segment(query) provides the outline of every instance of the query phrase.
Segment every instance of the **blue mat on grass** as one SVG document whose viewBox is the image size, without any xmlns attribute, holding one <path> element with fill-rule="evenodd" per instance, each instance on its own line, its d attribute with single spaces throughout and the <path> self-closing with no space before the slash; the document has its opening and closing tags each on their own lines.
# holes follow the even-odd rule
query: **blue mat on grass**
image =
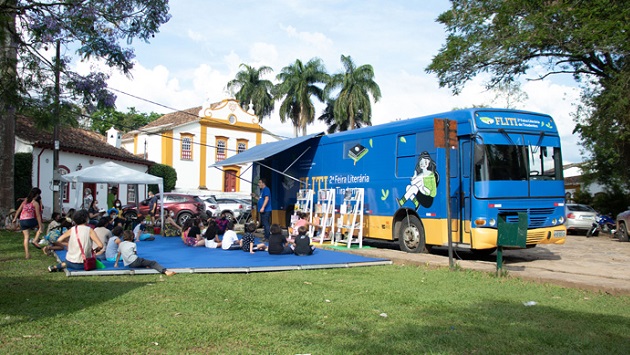
<svg viewBox="0 0 630 355">
<path fill-rule="evenodd" d="M 270 255 L 266 252 L 260 251 L 253 254 L 239 250 L 233 250 L 211 249 L 203 247 L 191 247 L 184 245 L 180 237 L 168 237 L 156 236 L 155 241 L 142 241 L 137 243 L 137 255 L 150 260 L 155 260 L 168 269 L 178 272 L 199 273 L 251 272 L 312 269 L 381 265 L 392 264 L 389 259 L 373 258 L 337 251 L 317 248 L 313 255 L 307 256 L 283 255 Z M 158 273 L 152 269 L 132 269 L 124 267 L 121 259 L 118 269 L 113 267 L 114 262 L 102 261 L 107 268 L 89 271 L 66 271 L 67 276 L 109 275 L 124 274 L 141 274 Z M 58 260 L 65 260 L 66 250 L 56 252 Z"/>
</svg>

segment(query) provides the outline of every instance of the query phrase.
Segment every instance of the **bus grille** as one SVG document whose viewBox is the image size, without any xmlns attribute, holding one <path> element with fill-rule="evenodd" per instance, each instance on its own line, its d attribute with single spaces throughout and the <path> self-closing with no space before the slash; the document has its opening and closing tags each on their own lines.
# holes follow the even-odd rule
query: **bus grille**
<svg viewBox="0 0 630 355">
<path fill-rule="evenodd" d="M 532 208 L 528 209 L 499 209 L 499 213 L 515 213 L 514 215 L 508 215 L 506 221 L 510 223 L 518 223 L 518 216 L 516 213 L 521 212 L 526 212 L 529 218 L 528 225 L 529 228 L 536 228 L 551 225 L 551 219 L 553 218 L 554 208 Z"/>
</svg>

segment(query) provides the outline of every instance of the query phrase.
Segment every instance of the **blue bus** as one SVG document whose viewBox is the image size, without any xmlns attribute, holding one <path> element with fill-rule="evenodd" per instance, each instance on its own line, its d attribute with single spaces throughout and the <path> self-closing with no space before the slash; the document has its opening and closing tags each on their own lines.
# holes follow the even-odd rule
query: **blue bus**
<svg viewBox="0 0 630 355">
<path fill-rule="evenodd" d="M 299 189 L 313 189 L 316 196 L 319 189 L 335 189 L 337 201 L 342 201 L 347 188 L 364 188 L 363 238 L 398 241 L 402 250 L 409 252 L 428 252 L 433 247 L 448 246 L 448 212 L 451 220 L 451 237 L 455 248 L 481 252 L 491 252 L 497 248 L 498 215 L 505 216 L 509 219 L 518 218 L 518 212 L 526 212 L 528 227 L 526 241 L 528 248 L 540 244 L 563 244 L 567 233 L 564 224 L 564 188 L 560 139 L 554 120 L 548 115 L 517 110 L 479 108 L 461 110 L 404 120 L 326 135 L 318 134 L 265 145 L 240 161 L 255 162 L 254 175 L 266 178 L 272 191 L 273 223 L 287 225 Z M 456 140 L 444 142 L 444 133 L 434 126 L 440 119 L 456 124 Z"/>
</svg>

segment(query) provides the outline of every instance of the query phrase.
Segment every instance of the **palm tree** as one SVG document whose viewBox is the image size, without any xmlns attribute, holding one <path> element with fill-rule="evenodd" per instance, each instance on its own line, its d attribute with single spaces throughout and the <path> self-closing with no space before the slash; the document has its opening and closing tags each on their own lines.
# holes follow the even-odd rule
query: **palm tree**
<svg viewBox="0 0 630 355">
<path fill-rule="evenodd" d="M 349 120 L 343 120 L 340 122 L 336 122 L 334 114 L 334 106 L 337 100 L 329 98 L 327 101 L 327 105 L 325 109 L 322 114 L 318 118 L 318 120 L 322 121 L 328 126 L 327 133 L 331 134 L 332 133 L 344 131 L 348 130 Z M 357 116 L 357 119 L 354 120 L 354 129 L 362 128 L 363 124 L 363 115 L 361 111 Z M 367 123 L 366 125 L 372 125 Z"/>
<path fill-rule="evenodd" d="M 244 69 L 237 73 L 235 79 L 228 82 L 227 89 L 233 92 L 234 88 L 239 90 L 234 97 L 239 101 L 241 106 L 244 110 L 248 110 L 249 104 L 253 104 L 254 113 L 259 117 L 261 124 L 264 117 L 269 117 L 274 108 L 274 100 L 271 94 L 274 86 L 272 82 L 261 78 L 263 75 L 273 71 L 273 69 L 267 66 L 262 66 L 259 68 L 255 68 L 246 64 L 242 63 L 239 67 Z"/>
<path fill-rule="evenodd" d="M 300 129 L 302 130 L 302 135 L 306 135 L 306 127 L 314 121 L 315 113 L 315 109 L 310 96 L 314 96 L 321 101 L 324 101 L 324 90 L 315 84 L 327 84 L 330 77 L 326 72 L 321 59 L 317 58 L 313 58 L 304 65 L 299 59 L 292 64 L 283 68 L 276 78 L 280 82 L 276 87 L 276 99 L 282 100 L 281 106 L 279 111 L 281 122 L 285 122 L 288 118 L 292 121 L 296 138 Z"/>
<path fill-rule="evenodd" d="M 381 93 L 378 85 L 374 80 L 374 72 L 371 65 L 363 65 L 357 68 L 350 56 L 341 55 L 341 61 L 345 69 L 345 72 L 334 74 L 325 89 L 327 95 L 336 89 L 341 88 L 333 109 L 335 119 L 339 127 L 345 126 L 349 129 L 353 129 L 357 127 L 355 121 L 359 120 L 366 125 L 371 125 L 371 104 L 369 95 L 371 95 L 375 103 L 381 98 Z M 348 120 L 347 124 L 342 123 Z"/>
</svg>

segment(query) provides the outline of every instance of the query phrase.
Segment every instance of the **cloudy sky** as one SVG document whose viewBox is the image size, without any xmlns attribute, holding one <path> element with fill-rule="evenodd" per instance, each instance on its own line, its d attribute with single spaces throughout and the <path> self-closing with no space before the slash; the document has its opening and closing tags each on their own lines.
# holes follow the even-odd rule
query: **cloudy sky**
<svg viewBox="0 0 630 355">
<path fill-rule="evenodd" d="M 376 81 L 381 88 L 382 98 L 373 105 L 373 124 L 385 123 L 396 119 L 415 117 L 448 111 L 456 107 L 469 107 L 474 104 L 487 104 L 503 108 L 506 102 L 494 101 L 495 93 L 484 91 L 482 78 L 469 83 L 462 94 L 454 97 L 448 89 L 439 89 L 436 76 L 425 73 L 425 69 L 445 41 L 444 28 L 434 21 L 439 14 L 450 8 L 447 0 L 375 0 L 353 1 L 324 0 L 312 1 L 288 0 L 248 1 L 241 0 L 227 1 L 179 0 L 171 2 L 171 18 L 149 44 L 134 42 L 137 62 L 131 80 L 113 71 L 109 86 L 147 100 L 143 100 L 117 92 L 117 109 L 123 111 L 132 106 L 142 112 L 166 113 L 202 105 L 204 101 L 216 102 L 230 96 L 225 87 L 227 82 L 235 77 L 241 62 L 256 67 L 264 65 L 271 67 L 275 71 L 266 78 L 273 81 L 281 69 L 299 59 L 305 62 L 317 56 L 322 59 L 329 74 L 342 71 L 340 55 L 350 55 L 357 65 L 370 64 L 374 67 Z M 582 160 L 576 137 L 571 134 L 575 125 L 570 115 L 579 97 L 575 84 L 566 78 L 554 78 L 546 81 L 523 81 L 522 87 L 529 97 L 518 108 L 551 114 L 555 119 L 562 137 L 565 164 Z M 276 112 L 261 123 L 266 129 L 290 138 L 294 133 L 290 126 L 281 124 Z M 319 124 L 308 127 L 308 132 L 324 131 L 325 127 Z M 318 117 L 324 106 L 318 105 Z"/>
</svg>

